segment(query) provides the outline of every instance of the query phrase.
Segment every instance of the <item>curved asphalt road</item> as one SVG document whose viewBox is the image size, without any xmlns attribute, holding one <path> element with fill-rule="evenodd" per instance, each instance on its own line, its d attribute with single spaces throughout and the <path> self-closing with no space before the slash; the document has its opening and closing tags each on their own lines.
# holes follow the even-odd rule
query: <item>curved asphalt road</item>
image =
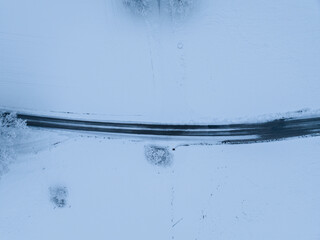
<svg viewBox="0 0 320 240">
<path fill-rule="evenodd" d="M 41 128 L 59 129 L 80 131 L 106 133 L 149 136 L 182 137 L 200 137 L 206 140 L 218 140 L 218 143 L 227 144 L 244 144 L 260 142 L 281 140 L 294 137 L 320 136 L 320 116 L 312 117 L 290 118 L 283 118 L 270 121 L 255 123 L 248 123 L 213 125 L 191 125 L 185 124 L 181 125 L 177 124 L 139 123 L 109 122 L 96 121 L 76 120 L 54 117 L 31 115 L 18 113 L 17 117 L 26 121 L 27 126 Z"/>
</svg>

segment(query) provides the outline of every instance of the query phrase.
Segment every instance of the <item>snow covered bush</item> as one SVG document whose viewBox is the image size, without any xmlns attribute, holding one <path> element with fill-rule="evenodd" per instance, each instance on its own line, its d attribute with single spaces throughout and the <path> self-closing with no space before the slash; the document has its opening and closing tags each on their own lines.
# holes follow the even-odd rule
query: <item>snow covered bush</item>
<svg viewBox="0 0 320 240">
<path fill-rule="evenodd" d="M 149 12 L 151 8 L 151 4 L 152 0 L 123 0 L 124 5 L 130 9 L 131 11 L 140 15 L 145 15 Z"/>
<path fill-rule="evenodd" d="M 149 145 L 145 146 L 145 156 L 148 162 L 154 165 L 165 167 L 167 167 L 171 165 L 172 163 L 172 155 L 170 152 L 169 147 L 165 147 L 154 145 Z"/>
<path fill-rule="evenodd" d="M 68 189 L 64 186 L 54 186 L 49 188 L 50 199 L 55 206 L 56 207 L 62 208 L 66 206 L 67 202 L 68 193 Z"/>
<path fill-rule="evenodd" d="M 183 17 L 187 15 L 191 10 L 194 6 L 195 0 L 168 0 L 169 2 L 169 9 L 172 15 L 176 17 Z"/>
<path fill-rule="evenodd" d="M 15 145 L 20 138 L 26 128 L 26 125 L 24 121 L 16 117 L 16 114 L 12 113 L 0 113 L 0 176 L 8 170 L 8 166 L 10 162 L 12 162 L 13 159 L 15 154 L 15 148 L 14 150 Z"/>
<path fill-rule="evenodd" d="M 171 17 L 176 18 L 182 18 L 186 16 L 191 10 L 194 6 L 196 1 L 199 1 L 197 0 L 123 0 L 123 4 L 134 13 L 143 16 L 150 15 L 153 13 L 162 13 L 167 14 L 169 13 Z"/>
</svg>

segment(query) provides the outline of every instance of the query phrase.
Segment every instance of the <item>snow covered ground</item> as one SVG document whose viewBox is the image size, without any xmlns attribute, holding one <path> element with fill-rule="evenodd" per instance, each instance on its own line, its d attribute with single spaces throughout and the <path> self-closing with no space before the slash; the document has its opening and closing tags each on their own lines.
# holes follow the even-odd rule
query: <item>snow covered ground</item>
<svg viewBox="0 0 320 240">
<path fill-rule="evenodd" d="M 162 123 L 222 123 L 262 121 L 299 114 L 318 115 L 320 107 L 320 4 L 318 0 L 259 0 L 205 0 L 183 1 L 183 6 L 172 0 L 134 2 L 130 0 L 58 0 L 54 1 L 34 0 L 1 0 L 0 5 L 0 110 L 4 110 L 92 120 L 155 122 Z M 187 142 L 182 139 L 164 139 L 144 138 L 27 128 L 12 115 L 7 124 L 0 118 L 0 240 L 81 239 L 246 239 L 299 239 L 320 240 L 320 163 L 319 159 L 320 137 L 291 139 L 284 141 L 242 145 L 196 145 L 182 146 Z"/>
<path fill-rule="evenodd" d="M 31 153 L 20 155 L 16 163 L 10 165 L 10 171 L 0 179 L 0 235 L 2 240 L 40 239 L 188 239 L 319 239 L 320 235 L 320 193 L 319 189 L 320 171 L 319 153 L 320 138 L 310 138 L 258 144 L 179 147 L 170 153 L 172 163 L 167 166 L 152 164 L 145 156 L 145 145 L 154 144 L 171 148 L 178 143 L 173 142 L 143 141 L 133 141 L 92 136 L 64 135 L 61 143 L 58 134 L 51 132 L 32 131 L 32 148 L 37 147 L 37 138 L 48 144 Z M 65 189 L 66 193 L 53 192 L 57 189 Z"/>
<path fill-rule="evenodd" d="M 121 0 L 69 0 L 43 1 L 1 0 L 0 5 L 0 90 L 0 102 L 2 107 L 43 111 L 59 111 L 85 113 L 108 114 L 107 119 L 179 122 L 235 118 L 299 110 L 304 108 L 319 109 L 320 73 L 320 6 L 318 0 L 282 0 L 278 1 L 262 0 L 227 0 L 194 0 L 194 6 L 187 13 L 171 14 L 165 5 L 160 12 L 155 9 L 150 13 L 141 15 L 133 13 L 123 5 Z"/>
</svg>

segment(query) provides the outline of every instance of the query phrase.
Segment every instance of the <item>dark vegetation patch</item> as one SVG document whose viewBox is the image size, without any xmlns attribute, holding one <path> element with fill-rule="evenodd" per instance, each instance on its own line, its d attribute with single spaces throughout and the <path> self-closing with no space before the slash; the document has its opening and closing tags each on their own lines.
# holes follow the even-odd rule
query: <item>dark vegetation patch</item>
<svg viewBox="0 0 320 240">
<path fill-rule="evenodd" d="M 62 186 L 53 186 L 55 187 L 50 187 L 49 190 L 50 198 L 51 202 L 56 206 L 54 207 L 62 208 L 66 206 L 67 202 L 68 193 L 68 189 L 66 187 Z"/>
<path fill-rule="evenodd" d="M 152 0 L 123 0 L 123 4 L 134 13 L 141 15 L 145 15 L 150 11 L 151 5 Z"/>
<path fill-rule="evenodd" d="M 172 165 L 173 159 L 173 157 L 171 153 L 170 152 L 169 147 L 166 147 L 154 145 L 146 145 L 145 148 L 145 156 L 148 162 L 154 165 L 160 166 L 163 167 L 167 167 L 171 165 Z"/>
<path fill-rule="evenodd" d="M 186 16 L 191 10 L 194 6 L 194 2 L 198 0 L 122 0 L 125 7 L 129 9 L 132 12 L 136 14 L 144 16 L 154 14 L 170 14 L 168 15 L 175 18 L 177 17 Z"/>
<path fill-rule="evenodd" d="M 182 15 L 184 16 L 189 13 L 194 6 L 194 4 L 195 0 L 168 0 L 169 2 L 169 10 L 171 11 L 172 15 Z"/>
</svg>

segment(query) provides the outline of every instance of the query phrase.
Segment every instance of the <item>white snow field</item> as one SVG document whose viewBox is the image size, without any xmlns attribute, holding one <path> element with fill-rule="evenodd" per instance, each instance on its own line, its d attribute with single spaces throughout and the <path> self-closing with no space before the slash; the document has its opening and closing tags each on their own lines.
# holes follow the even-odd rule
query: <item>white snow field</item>
<svg viewBox="0 0 320 240">
<path fill-rule="evenodd" d="M 172 164 L 166 167 L 153 165 L 146 160 L 144 149 L 149 141 L 133 141 L 118 139 L 109 140 L 93 136 L 88 137 L 68 136 L 68 140 L 55 145 L 60 140 L 54 133 L 33 133 L 32 146 L 36 146 L 37 139 L 43 139 L 48 143 L 48 147 L 18 157 L 15 164 L 11 164 L 9 172 L 2 176 L 0 183 L 0 235 L 2 240 L 69 239 L 240 239 L 271 239 L 318 240 L 320 236 L 320 193 L 319 188 L 320 174 L 319 152 L 320 138 L 309 138 L 258 144 L 181 147 L 172 152 Z M 66 189 L 67 193 L 56 197 L 64 199 L 60 207 L 52 196 L 52 189 L 59 188 Z M 151 142 L 163 146 L 175 147 L 175 142 Z M 49 138 L 53 141 L 49 148 Z"/>
<path fill-rule="evenodd" d="M 105 114 L 107 119 L 123 120 L 134 119 L 148 121 L 184 122 L 189 121 L 208 121 L 221 118 L 225 119 L 300 110 L 306 108 L 319 109 L 320 73 L 320 4 L 318 0 L 281 0 L 277 1 L 263 0 L 194 0 L 193 8 L 186 13 L 170 15 L 166 7 L 159 14 L 156 9 L 143 15 L 133 13 L 124 7 L 122 0 L 57 0 L 53 1 L 37 0 L 0 0 L 0 90 L 0 102 L 2 107 L 34 110 Z"/>
<path fill-rule="evenodd" d="M 28 0 L 0 0 L 0 110 L 91 120 L 152 122 L 163 123 L 219 123 L 263 121 L 285 116 L 294 116 L 300 113 L 319 116 L 320 106 L 320 6 L 319 0 L 159 0 Z M 282 141 L 235 145 L 214 144 L 206 140 L 141 137 L 43 129 L 27 127 L 12 115 L 0 115 L 0 240 L 88 240 L 123 239 L 188 240 L 302 240 L 320 240 L 320 137 L 293 138 Z"/>
</svg>

